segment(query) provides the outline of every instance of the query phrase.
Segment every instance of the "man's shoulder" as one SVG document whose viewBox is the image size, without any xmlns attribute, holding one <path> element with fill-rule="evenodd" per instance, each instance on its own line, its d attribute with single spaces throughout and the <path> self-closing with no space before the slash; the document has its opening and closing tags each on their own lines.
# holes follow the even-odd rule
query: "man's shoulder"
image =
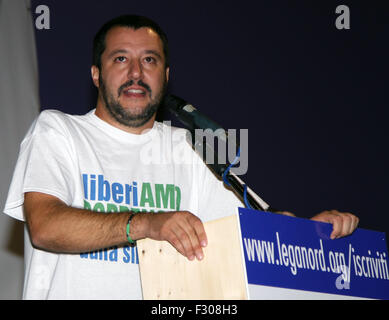
<svg viewBox="0 0 389 320">
<path fill-rule="evenodd" d="M 71 123 L 78 122 L 82 121 L 82 120 L 87 118 L 90 112 L 84 115 L 74 115 L 63 112 L 59 110 L 53 109 L 48 109 L 40 112 L 40 113 L 36 120 L 37 124 L 41 125 L 45 125 L 57 127 L 60 126 L 60 127 Z"/>
<path fill-rule="evenodd" d="M 53 109 L 47 109 L 42 111 L 41 111 L 38 117 L 38 121 L 42 122 L 59 121 L 69 121 L 87 116 L 89 112 L 87 114 L 83 115 L 74 115 L 63 112 L 59 110 Z"/>
<path fill-rule="evenodd" d="M 29 131 L 26 136 L 26 138 L 34 135 L 51 133 L 53 134 L 68 135 L 71 130 L 73 125 L 81 120 L 83 116 L 79 116 L 68 114 L 59 110 L 52 109 L 48 109 L 40 112 L 39 114 L 32 124 Z"/>
<path fill-rule="evenodd" d="M 59 122 L 64 121 L 64 119 L 69 115 L 61 111 L 53 109 L 48 109 L 40 112 L 36 120 L 36 125 L 38 126 L 55 124 Z"/>
</svg>

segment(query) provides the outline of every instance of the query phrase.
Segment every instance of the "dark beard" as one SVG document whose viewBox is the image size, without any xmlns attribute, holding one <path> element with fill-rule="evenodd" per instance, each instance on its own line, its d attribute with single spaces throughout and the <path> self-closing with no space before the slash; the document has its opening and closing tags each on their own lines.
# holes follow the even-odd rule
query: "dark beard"
<svg viewBox="0 0 389 320">
<path fill-rule="evenodd" d="M 158 109 L 162 99 L 166 91 L 167 83 L 165 80 L 161 90 L 156 96 L 144 109 L 140 114 L 134 114 L 129 111 L 125 110 L 119 102 L 115 100 L 114 96 L 108 93 L 105 84 L 100 72 L 99 82 L 99 86 L 101 90 L 101 94 L 105 104 L 106 108 L 114 119 L 119 123 L 128 127 L 135 128 L 141 127 L 149 121 L 154 115 Z M 126 88 L 132 85 L 133 81 L 131 80 L 120 87 L 118 91 L 118 96 Z M 137 84 L 146 88 L 148 94 L 151 96 L 151 91 L 150 87 L 146 84 L 139 80 Z"/>
</svg>

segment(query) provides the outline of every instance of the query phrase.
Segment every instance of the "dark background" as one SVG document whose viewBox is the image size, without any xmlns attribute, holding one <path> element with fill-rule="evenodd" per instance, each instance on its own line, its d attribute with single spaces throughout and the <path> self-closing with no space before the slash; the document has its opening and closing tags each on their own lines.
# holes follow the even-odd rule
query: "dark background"
<svg viewBox="0 0 389 320">
<path fill-rule="evenodd" d="M 267 202 L 274 207 L 290 211 L 301 217 L 310 217 L 324 209 L 335 209 L 354 213 L 360 217 L 360 227 L 389 233 L 387 208 L 388 188 L 387 119 L 389 7 L 381 1 L 142 1 L 111 0 L 107 1 L 83 0 L 54 1 L 32 0 L 32 12 L 34 19 L 39 15 L 34 13 L 37 5 L 46 4 L 50 9 L 50 30 L 36 30 L 40 77 L 40 92 L 42 109 L 57 109 L 74 114 L 83 114 L 95 106 L 96 93 L 90 75 L 93 36 L 104 22 L 118 15 L 129 13 L 145 15 L 157 21 L 169 36 L 171 63 L 169 91 L 184 98 L 225 128 L 249 129 L 249 169 L 242 179 Z M 338 5 L 348 5 L 351 15 L 351 30 L 338 30 L 335 26 L 336 15 L 335 10 Z"/>
</svg>

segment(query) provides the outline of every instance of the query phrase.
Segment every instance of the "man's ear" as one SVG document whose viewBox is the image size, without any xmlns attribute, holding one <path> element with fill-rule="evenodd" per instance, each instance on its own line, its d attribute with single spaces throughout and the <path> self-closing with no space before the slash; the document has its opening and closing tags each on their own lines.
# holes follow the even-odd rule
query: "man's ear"
<svg viewBox="0 0 389 320">
<path fill-rule="evenodd" d="M 99 69 L 97 66 L 93 65 L 92 64 L 91 70 L 91 74 L 94 85 L 98 88 L 99 88 L 99 78 L 100 74 Z"/>
<path fill-rule="evenodd" d="M 168 66 L 166 69 L 166 80 L 168 83 L 169 77 L 170 68 Z"/>
</svg>

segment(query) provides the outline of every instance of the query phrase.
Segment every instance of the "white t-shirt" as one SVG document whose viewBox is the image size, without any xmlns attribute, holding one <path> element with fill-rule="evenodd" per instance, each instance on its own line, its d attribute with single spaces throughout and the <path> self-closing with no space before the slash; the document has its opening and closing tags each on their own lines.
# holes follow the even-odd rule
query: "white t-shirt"
<svg viewBox="0 0 389 320">
<path fill-rule="evenodd" d="M 153 128 L 141 135 L 131 134 L 114 127 L 97 117 L 94 110 L 82 116 L 69 115 L 55 110 L 48 110 L 42 112 L 34 122 L 21 144 L 20 152 L 14 173 L 4 211 L 8 215 L 24 221 L 23 207 L 24 193 L 34 191 L 56 196 L 70 206 L 103 212 L 116 212 L 132 210 L 156 211 L 186 210 L 195 214 L 204 222 L 233 214 L 242 203 L 207 167 L 186 141 L 186 130 L 169 126 L 163 123 L 155 122 Z M 93 252 L 77 254 L 57 254 L 33 248 L 28 236 L 25 240 L 25 274 L 23 299 L 142 299 L 137 250 L 128 246 L 107 248 Z"/>
</svg>

